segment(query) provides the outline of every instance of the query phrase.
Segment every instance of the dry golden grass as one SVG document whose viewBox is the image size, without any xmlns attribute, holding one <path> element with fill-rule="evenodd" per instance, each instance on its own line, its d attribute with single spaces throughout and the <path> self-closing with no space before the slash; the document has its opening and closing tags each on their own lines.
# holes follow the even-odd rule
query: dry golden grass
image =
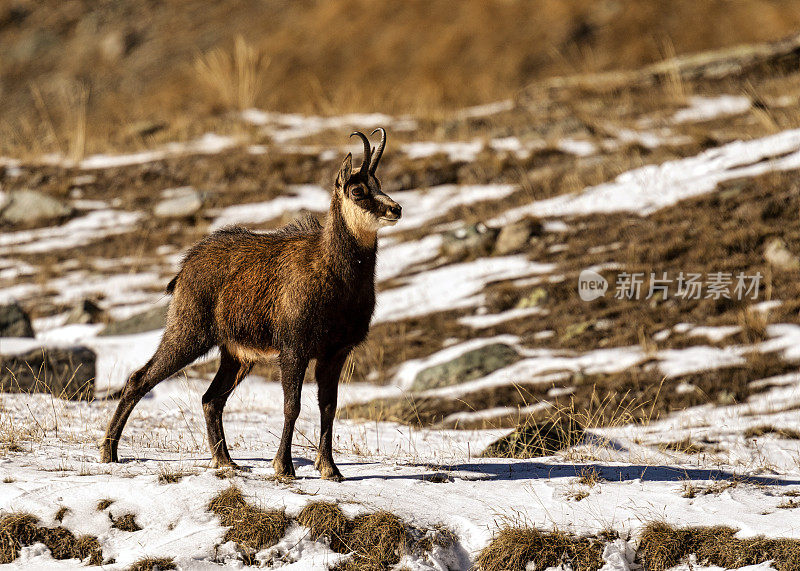
<svg viewBox="0 0 800 571">
<path fill-rule="evenodd" d="M 68 4 L 49 0 L 28 5 L 20 12 L 4 6 L 0 18 L 13 23 L 0 29 L 0 41 L 9 51 L 0 64 L 0 75 L 8 78 L 0 124 L 3 153 L 56 152 L 75 157 L 119 144 L 144 146 L 158 139 L 193 136 L 210 128 L 219 129 L 220 111 L 252 105 L 283 111 L 325 113 L 379 111 L 441 117 L 443 110 L 508 98 L 533 81 L 571 74 L 636 67 L 670 56 L 739 43 L 772 40 L 796 31 L 800 22 L 800 8 L 787 0 L 753 0 L 731 4 L 720 0 L 701 2 L 659 0 L 639 5 L 550 0 L 535 3 L 468 0 L 454 5 L 443 0 L 388 4 L 354 0 L 331 3 L 265 3 L 250 0 L 233 6 L 201 0 L 182 0 L 156 5 L 123 0 L 112 7 Z M 693 91 L 679 75 L 666 73 L 657 87 L 673 100 Z M 56 105 L 65 82 L 79 82 L 84 92 L 71 98 L 72 111 Z M 783 119 L 760 111 L 765 129 Z M 83 23 L 95 17 L 104 22 L 102 33 Z M 617 100 L 621 94 L 612 90 L 606 95 Z M 264 54 L 270 54 L 270 65 L 264 68 Z M 146 31 L 136 24 L 147 21 Z"/>
<path fill-rule="evenodd" d="M 99 511 L 104 511 L 114 503 L 114 500 L 108 498 L 104 498 L 104 499 L 99 500 L 96 506 L 96 510 Z"/>
<path fill-rule="evenodd" d="M 398 516 L 386 511 L 380 511 L 363 514 L 351 519 L 347 518 L 338 505 L 328 502 L 313 502 L 304 507 L 297 518 L 298 523 L 309 528 L 312 539 L 324 539 L 335 553 L 348 553 L 352 555 L 335 568 L 341 571 L 385 571 L 398 563 L 404 553 L 412 553 L 423 554 L 432 550 L 436 544 L 446 548 L 451 546 L 458 540 L 453 533 L 443 528 L 428 530 L 417 529 L 403 522 Z"/>
<path fill-rule="evenodd" d="M 149 557 L 138 560 L 129 567 L 127 571 L 164 571 L 178 569 L 172 558 L 153 558 Z"/>
<path fill-rule="evenodd" d="M 309 528 L 311 539 L 325 539 L 329 544 L 332 550 L 338 553 L 348 553 L 351 549 L 347 543 L 347 539 L 351 522 L 336 503 L 329 502 L 313 502 L 303 508 L 297 518 L 298 523 Z"/>
<path fill-rule="evenodd" d="M 223 109 L 244 110 L 254 106 L 262 88 L 264 72 L 270 61 L 263 52 L 250 44 L 241 36 L 237 36 L 234 41 L 233 49 L 229 52 L 221 48 L 216 48 L 196 58 L 194 67 L 200 81 L 217 99 L 219 104 Z"/>
<path fill-rule="evenodd" d="M 737 530 L 726 526 L 676 528 L 668 524 L 656 522 L 648 525 L 642 532 L 638 554 L 648 571 L 662 571 L 678 564 L 692 554 L 696 555 L 698 562 L 702 565 L 715 565 L 727 568 L 737 568 L 773 560 L 773 566 L 779 571 L 795 571 L 800 568 L 800 540 L 792 539 L 776 539 L 757 537 L 742 540 L 734 537 Z"/>
<path fill-rule="evenodd" d="M 14 513 L 4 516 L 0 521 L 0 563 L 11 563 L 18 555 L 21 547 L 39 543 L 45 544 L 51 551 L 53 558 L 61 560 L 75 558 L 81 560 L 89 558 L 90 565 L 98 565 L 102 563 L 102 550 L 96 537 L 85 535 L 76 538 L 70 531 L 62 527 L 40 527 L 38 518 L 32 515 L 23 513 Z"/>
<path fill-rule="evenodd" d="M 476 570 L 481 571 L 524 571 L 529 568 L 529 563 L 533 562 L 536 569 L 544 569 L 561 565 L 567 562 L 574 571 L 595 571 L 602 566 L 602 542 L 595 539 L 576 537 L 560 531 L 543 532 L 531 527 L 507 527 L 500 530 L 489 544 L 480 553 L 476 561 Z"/>
<path fill-rule="evenodd" d="M 353 520 L 347 543 L 354 552 L 351 558 L 336 567 L 341 571 L 384 571 L 400 561 L 406 535 L 404 523 L 394 514 L 384 511 L 379 511 L 358 516 Z"/>
<path fill-rule="evenodd" d="M 488 446 L 481 454 L 482 457 L 520 458 L 528 458 L 549 456 L 575 445 L 580 441 L 584 433 L 583 427 L 572 417 L 567 416 L 556 421 L 536 422 L 527 423 L 518 427 L 511 433 Z"/>
<path fill-rule="evenodd" d="M 247 503 L 241 491 L 233 485 L 216 495 L 209 504 L 209 510 L 218 515 L 223 526 L 230 526 L 224 537 L 225 541 L 234 541 L 242 550 L 246 562 L 253 561 L 253 556 L 257 551 L 273 545 L 279 541 L 283 536 L 289 521 L 283 510 L 264 510 L 253 506 Z"/>
<path fill-rule="evenodd" d="M 63 521 L 63 519 L 69 511 L 71 511 L 68 507 L 64 506 L 61 506 L 57 511 L 54 516 L 54 520 L 59 522 L 59 523 Z"/>
<path fill-rule="evenodd" d="M 800 440 L 800 431 L 792 428 L 779 428 L 772 425 L 764 424 L 749 428 L 743 434 L 745 438 L 756 438 L 768 434 L 774 434 L 777 438 L 784 439 Z"/>
<path fill-rule="evenodd" d="M 577 483 L 591 487 L 601 482 L 605 481 L 596 468 L 592 467 L 587 467 L 582 470 L 577 480 Z"/>
<path fill-rule="evenodd" d="M 166 463 L 163 463 L 159 466 L 157 479 L 160 484 L 167 484 L 176 483 L 186 476 L 196 474 L 193 471 L 176 468 Z"/>
<path fill-rule="evenodd" d="M 135 532 L 142 529 L 137 522 L 134 514 L 130 513 L 127 513 L 115 518 L 112 514 L 108 514 L 112 522 L 111 527 L 128 532 Z"/>
<path fill-rule="evenodd" d="M 660 444 L 659 449 L 663 451 L 675 451 L 687 454 L 698 454 L 705 451 L 705 447 L 702 445 L 694 442 L 689 436 L 685 438 L 677 441 L 672 441 Z"/>
</svg>

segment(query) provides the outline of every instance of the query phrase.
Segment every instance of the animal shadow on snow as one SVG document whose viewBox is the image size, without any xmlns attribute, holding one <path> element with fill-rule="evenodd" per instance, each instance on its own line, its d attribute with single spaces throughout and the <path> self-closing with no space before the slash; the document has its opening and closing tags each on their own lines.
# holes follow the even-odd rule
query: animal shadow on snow
<svg viewBox="0 0 800 571">
<path fill-rule="evenodd" d="M 719 469 L 685 468 L 663 465 L 607 465 L 595 463 L 591 464 L 559 464 L 531 461 L 517 461 L 511 462 L 500 460 L 471 463 L 450 464 L 438 466 L 419 463 L 419 467 L 449 471 L 454 478 L 473 479 L 493 481 L 507 481 L 577 477 L 587 469 L 594 469 L 602 479 L 611 482 L 629 481 L 639 479 L 643 481 L 664 482 L 727 480 L 735 479 L 749 484 L 787 486 L 800 485 L 800 480 L 760 476 L 749 476 Z M 422 473 L 406 475 L 387 475 L 383 474 L 354 476 L 346 479 L 352 481 L 374 479 L 426 479 L 430 474 Z M 474 478 L 464 472 L 474 474 Z"/>
</svg>

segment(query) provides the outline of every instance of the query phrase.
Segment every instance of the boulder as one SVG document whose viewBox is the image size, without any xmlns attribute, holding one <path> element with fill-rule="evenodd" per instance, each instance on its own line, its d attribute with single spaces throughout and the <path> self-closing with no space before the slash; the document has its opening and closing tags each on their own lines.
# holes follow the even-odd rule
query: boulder
<svg viewBox="0 0 800 571">
<path fill-rule="evenodd" d="M 92 350 L 81 346 L 64 348 L 38 348 L 21 354 L 0 356 L 0 389 L 4 392 L 27 393 L 34 392 L 49 393 L 59 398 L 91 400 L 94 396 L 94 387 L 96 356 Z"/>
<path fill-rule="evenodd" d="M 460 259 L 487 256 L 492 250 L 497 236 L 498 230 L 479 223 L 472 225 L 467 225 L 444 234 L 441 249 L 443 255 L 451 259 Z"/>
<path fill-rule="evenodd" d="M 192 187 L 182 187 L 178 188 L 165 190 L 162 194 L 164 198 L 155 206 L 154 211 L 155 216 L 162 218 L 180 218 L 190 216 L 198 212 L 203 207 L 203 202 L 201 194 Z"/>
<path fill-rule="evenodd" d="M 104 310 L 91 299 L 84 299 L 76 304 L 70 311 L 65 322 L 67 324 L 92 324 L 104 322 L 106 317 Z"/>
<path fill-rule="evenodd" d="M 29 190 L 19 190 L 8 193 L 4 204 L 0 209 L 0 220 L 12 224 L 31 224 L 60 219 L 71 215 L 73 211 L 70 206 L 41 192 Z"/>
<path fill-rule="evenodd" d="M 0 337 L 27 337 L 34 338 L 35 334 L 29 317 L 18 303 L 14 302 L 9 304 L 0 305 Z"/>
<path fill-rule="evenodd" d="M 521 358 L 514 348 L 504 343 L 493 343 L 476 349 L 468 351 L 451 361 L 424 369 L 417 374 L 411 386 L 411 391 L 420 391 L 458 384 L 482 377 L 494 371 L 514 363 Z"/>
<path fill-rule="evenodd" d="M 548 456 L 578 444 L 584 436 L 584 428 L 573 418 L 565 418 L 554 421 L 526 423 L 517 427 L 514 431 L 492 443 L 481 453 L 481 457 L 516 458 L 530 458 Z"/>
<path fill-rule="evenodd" d="M 767 262 L 776 269 L 786 271 L 792 271 L 800 269 L 800 258 L 789 250 L 783 240 L 779 238 L 773 238 L 765 245 L 764 257 Z"/>
<path fill-rule="evenodd" d="M 541 224 L 537 221 L 529 219 L 525 219 L 507 225 L 500 229 L 497 239 L 494 246 L 494 253 L 497 255 L 504 255 L 514 253 L 523 249 L 529 242 L 532 236 L 541 234 L 542 228 Z"/>
<path fill-rule="evenodd" d="M 141 313 L 137 314 L 123 320 L 110 323 L 99 335 L 101 336 L 122 335 L 136 334 L 163 328 L 166 324 L 167 306 L 158 306 Z"/>
</svg>

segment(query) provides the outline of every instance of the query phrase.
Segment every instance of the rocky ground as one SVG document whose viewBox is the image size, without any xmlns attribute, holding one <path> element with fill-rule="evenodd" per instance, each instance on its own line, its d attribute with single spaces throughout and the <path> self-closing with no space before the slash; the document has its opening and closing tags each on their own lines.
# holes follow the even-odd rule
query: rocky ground
<svg viewBox="0 0 800 571">
<path fill-rule="evenodd" d="M 799 281 L 800 96 L 794 43 L 757 51 L 683 59 L 628 75 L 586 76 L 535 85 L 515 98 L 436 119 L 366 115 L 323 117 L 276 114 L 254 109 L 229 117 L 235 128 L 126 155 L 46 156 L 31 160 L 2 158 L 0 206 L 0 288 L 4 395 L 0 415 L 0 441 L 4 448 L 0 508 L 34 513 L 46 527 L 62 505 L 61 525 L 74 533 L 96 535 L 109 569 L 123 569 L 145 557 L 170 557 L 181 569 L 267 562 L 305 569 L 347 564 L 330 539 L 316 541 L 296 517 L 311 500 L 336 501 L 349 517 L 387 509 L 416 531 L 443 528 L 453 535 L 446 548 L 410 549 L 379 565 L 423 569 L 493 568 L 482 552 L 501 529 L 532 527 L 595 537 L 606 569 L 669 568 L 646 555 L 643 528 L 659 520 L 675 526 L 732 525 L 740 540 L 759 535 L 797 539 L 796 496 L 800 491 Z M 310 465 L 316 435 L 314 386 L 308 386 L 296 441 L 297 481 L 275 482 L 269 462 L 280 431 L 280 398 L 275 365 L 259 366 L 225 410 L 233 456 L 249 470 L 219 478 L 209 469 L 199 399 L 215 368 L 215 355 L 160 386 L 136 409 L 121 445 L 122 465 L 99 465 L 95 448 L 125 377 L 147 359 L 158 341 L 168 298 L 163 292 L 185 249 L 202 236 L 231 223 L 268 231 L 307 211 L 322 215 L 351 129 L 385 126 L 391 138 L 380 170 L 385 191 L 404 206 L 402 222 L 381 234 L 378 268 L 379 296 L 370 337 L 347 368 L 335 444 L 345 483 L 323 482 Z M 206 507 L 232 481 L 255 505 L 285 511 L 291 522 L 279 539 L 249 552 L 225 535 L 228 526 Z M 76 558 L 57 563 L 46 542 L 32 542 L 11 565 L 75 566 Z M 797 569 L 768 549 L 758 561 L 706 558 L 706 563 L 730 568 Z M 567 548 L 552 565 L 583 567 Z M 140 530 L 121 530 L 114 521 L 132 513 Z M 104 497 L 115 503 L 96 510 Z"/>
</svg>

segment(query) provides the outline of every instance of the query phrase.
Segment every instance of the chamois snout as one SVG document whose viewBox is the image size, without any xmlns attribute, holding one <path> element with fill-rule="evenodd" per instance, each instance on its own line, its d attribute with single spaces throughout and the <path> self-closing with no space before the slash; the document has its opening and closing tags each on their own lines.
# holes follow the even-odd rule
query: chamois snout
<svg viewBox="0 0 800 571">
<path fill-rule="evenodd" d="M 387 212 L 383 217 L 391 221 L 396 221 L 400 219 L 402 214 L 402 207 L 394 201 L 390 201 L 393 203 L 387 206 Z"/>
</svg>

